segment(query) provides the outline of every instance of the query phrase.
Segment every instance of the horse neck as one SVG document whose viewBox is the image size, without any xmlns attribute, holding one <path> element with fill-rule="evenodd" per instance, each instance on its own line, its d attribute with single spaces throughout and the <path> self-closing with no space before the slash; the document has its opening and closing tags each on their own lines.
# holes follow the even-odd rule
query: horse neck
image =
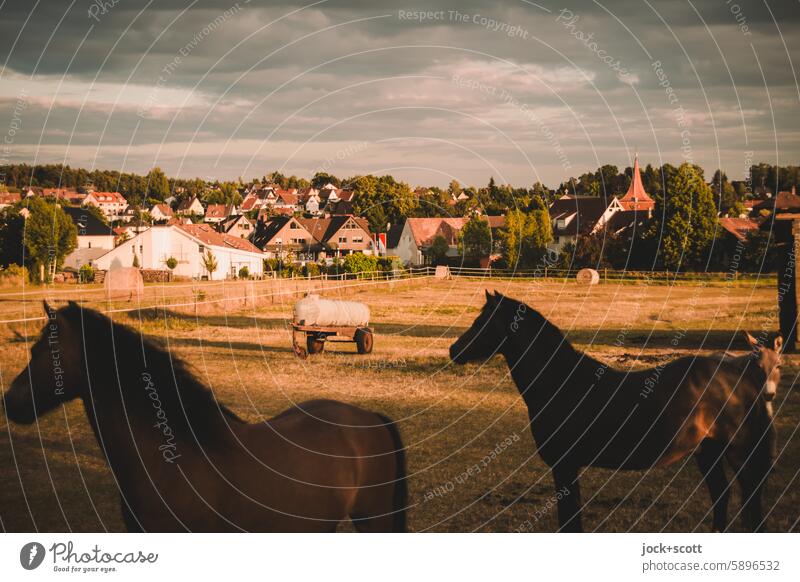
<svg viewBox="0 0 800 582">
<path fill-rule="evenodd" d="M 221 411 L 210 401 L 206 402 L 191 397 L 190 391 L 203 389 L 194 378 L 175 376 L 173 370 L 161 364 L 148 367 L 147 362 L 155 362 L 157 357 L 164 356 L 155 352 L 156 348 L 146 346 L 113 358 L 101 353 L 83 359 L 84 383 L 81 394 L 88 418 L 100 445 L 112 465 L 132 460 L 139 466 L 138 458 L 164 460 L 174 455 L 187 456 L 199 454 L 198 443 L 208 450 L 233 438 Z M 230 424 L 242 422 L 230 414 Z M 184 391 L 179 395 L 176 380 Z M 105 340 L 98 336 L 97 343 Z"/>
<path fill-rule="evenodd" d="M 510 333 L 502 351 L 516 385 L 529 408 L 538 406 L 549 399 L 552 394 L 581 362 L 581 356 L 561 334 L 555 334 L 553 330 L 534 325 L 519 326 L 519 331 Z"/>
</svg>

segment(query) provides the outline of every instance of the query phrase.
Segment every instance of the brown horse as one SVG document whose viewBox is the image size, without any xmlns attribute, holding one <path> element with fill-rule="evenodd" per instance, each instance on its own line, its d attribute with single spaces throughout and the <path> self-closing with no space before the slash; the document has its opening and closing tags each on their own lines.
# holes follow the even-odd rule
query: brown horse
<svg viewBox="0 0 800 582">
<path fill-rule="evenodd" d="M 763 378 L 762 397 L 765 401 L 767 410 L 771 418 L 773 417 L 773 407 L 772 402 L 777 394 L 777 389 L 780 383 L 780 371 L 782 364 L 782 351 L 783 341 L 781 336 L 777 336 L 774 340 L 772 349 L 761 345 L 755 337 L 744 331 L 746 339 L 752 350 L 750 354 L 739 356 L 727 352 L 714 354 L 711 357 L 744 369 L 750 369 Z"/>
<path fill-rule="evenodd" d="M 694 453 L 712 498 L 714 530 L 723 531 L 728 528 L 727 507 L 730 488 L 723 465 L 724 458 L 733 466 L 742 489 L 743 517 L 748 529 L 762 529 L 761 494 L 771 467 L 771 445 L 774 434 L 764 401 L 760 396 L 764 379 L 716 359 L 704 357 L 685 357 L 651 369 L 636 371 L 618 371 L 574 349 L 557 327 L 529 306 L 501 295 L 486 293 L 486 303 L 473 324 L 450 348 L 450 356 L 455 363 L 486 360 L 496 354 L 504 355 L 516 384 L 528 408 L 532 433 L 542 459 L 552 468 L 556 491 L 568 492 L 557 497 L 560 531 L 581 531 L 581 507 L 578 474 L 582 468 L 590 466 L 622 470 L 639 470 L 672 463 Z"/>
<path fill-rule="evenodd" d="M 59 405 L 78 397 L 82 398 L 87 416 L 121 493 L 123 518 L 130 531 L 334 531 L 340 522 L 350 517 L 358 531 L 405 531 L 406 488 L 404 448 L 395 424 L 385 416 L 339 402 L 321 399 L 300 404 L 267 421 L 249 425 L 224 406 L 172 355 L 132 330 L 73 302 L 55 312 L 45 304 L 48 321 L 31 352 L 31 361 L 4 396 L 6 414 L 12 421 L 28 424 Z"/>
</svg>

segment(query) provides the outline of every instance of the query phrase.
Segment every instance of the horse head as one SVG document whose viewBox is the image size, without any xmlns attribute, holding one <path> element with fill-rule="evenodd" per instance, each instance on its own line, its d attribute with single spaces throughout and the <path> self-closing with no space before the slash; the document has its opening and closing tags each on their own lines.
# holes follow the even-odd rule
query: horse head
<svg viewBox="0 0 800 582">
<path fill-rule="evenodd" d="M 753 351 L 753 359 L 764 374 L 765 382 L 762 391 L 765 400 L 771 401 L 775 398 L 780 380 L 780 371 L 782 364 L 782 353 L 783 341 L 781 336 L 777 336 L 774 341 L 772 348 L 760 344 L 757 339 L 745 331 L 747 341 Z"/>
<path fill-rule="evenodd" d="M 47 319 L 38 339 L 31 348 L 31 357 L 27 366 L 13 381 L 9 389 L 3 396 L 5 410 L 8 418 L 14 422 L 25 424 L 33 423 L 39 416 L 79 396 L 82 383 L 80 322 L 74 318 L 80 307 L 72 301 L 68 306 L 55 311 L 45 300 L 43 304 Z"/>
</svg>

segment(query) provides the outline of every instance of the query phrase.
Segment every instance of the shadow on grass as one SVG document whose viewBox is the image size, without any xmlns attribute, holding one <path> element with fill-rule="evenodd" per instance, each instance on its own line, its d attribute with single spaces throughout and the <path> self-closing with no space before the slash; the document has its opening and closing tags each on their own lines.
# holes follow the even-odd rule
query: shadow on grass
<svg viewBox="0 0 800 582">
<path fill-rule="evenodd" d="M 737 350 L 747 350 L 748 346 L 741 331 L 726 329 L 711 330 L 651 329 L 606 329 L 600 330 L 579 328 L 564 332 L 570 342 L 582 345 L 627 347 L 632 350 L 639 348 L 669 348 L 679 350 L 701 349 L 718 350 L 730 349 Z M 133 321 L 140 320 L 153 323 L 164 322 L 184 322 L 188 325 L 237 328 L 256 328 L 270 330 L 287 330 L 291 321 L 287 318 L 235 315 L 197 315 L 156 308 L 149 308 L 132 312 L 127 316 Z M 457 326 L 422 324 L 387 323 L 373 323 L 371 327 L 377 335 L 390 336 L 455 339 L 467 330 L 468 326 Z M 253 349 L 251 343 L 244 342 L 241 349 Z"/>
</svg>

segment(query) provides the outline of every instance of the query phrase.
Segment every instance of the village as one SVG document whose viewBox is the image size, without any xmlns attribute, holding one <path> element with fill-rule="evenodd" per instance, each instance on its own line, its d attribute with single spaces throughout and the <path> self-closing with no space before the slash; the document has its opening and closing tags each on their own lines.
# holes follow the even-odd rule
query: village
<svg viewBox="0 0 800 582">
<path fill-rule="evenodd" d="M 597 195 L 570 193 L 567 188 L 521 202 L 530 214 L 538 208 L 546 224 L 540 223 L 538 237 L 526 238 L 525 210 L 495 206 L 494 213 L 481 207 L 477 190 L 451 186 L 445 193 L 420 187 L 412 191 L 420 206 L 432 196 L 440 206 L 426 216 L 409 216 L 395 223 L 378 224 L 358 212 L 359 192 L 327 181 L 317 187 L 287 187 L 259 180 L 237 189 L 227 203 L 207 202 L 209 195 L 189 194 L 181 187 L 161 201 L 144 208 L 130 203 L 119 191 L 96 191 L 91 184 L 81 188 L 30 187 L 0 192 L 0 213 L 6 217 L 12 212 L 28 217 L 30 200 L 39 199 L 63 209 L 76 229 L 75 241 L 61 257 L 58 252 L 38 265 L 41 281 L 102 281 L 103 273 L 116 267 L 138 267 L 149 281 L 244 279 L 283 274 L 313 276 L 334 268 L 337 273 L 348 254 L 379 258 L 392 270 L 442 264 L 525 271 L 522 257 L 532 254 L 552 265 L 568 269 L 599 265 L 603 258 L 590 248 L 624 244 L 629 253 L 652 224 L 657 209 L 656 200 L 643 183 L 638 155 L 634 160 L 626 190 Z M 774 194 L 761 187 L 727 209 L 715 212 L 717 249 L 727 261 L 769 226 L 771 215 L 800 209 L 800 198 L 793 189 Z M 7 217 L 0 228 L 10 228 Z M 207 191 L 219 187 L 208 183 Z M 709 191 L 720 185 L 711 182 Z"/>
</svg>

